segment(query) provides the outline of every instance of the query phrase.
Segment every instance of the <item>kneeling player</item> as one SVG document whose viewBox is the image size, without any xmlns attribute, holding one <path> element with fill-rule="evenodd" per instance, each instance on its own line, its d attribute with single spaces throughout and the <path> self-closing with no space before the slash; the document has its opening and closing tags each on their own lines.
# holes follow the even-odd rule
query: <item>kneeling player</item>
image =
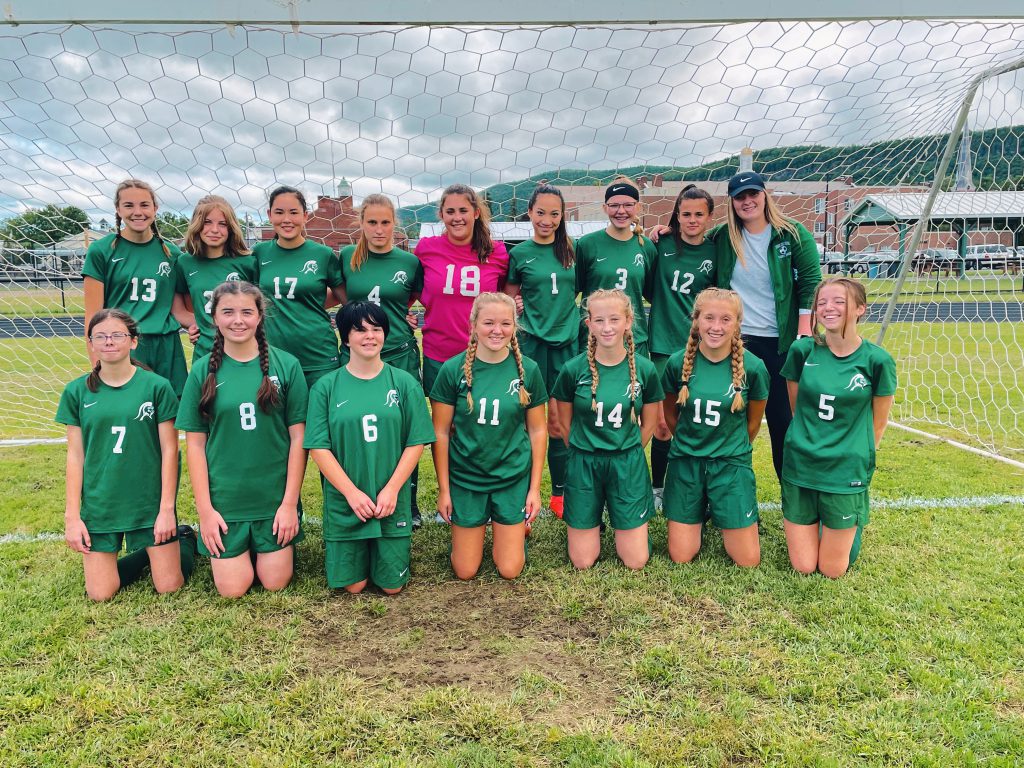
<svg viewBox="0 0 1024 768">
<path fill-rule="evenodd" d="M 896 390 L 895 362 L 889 353 L 859 336 L 856 325 L 868 309 L 863 284 L 848 278 L 836 277 L 824 280 L 816 290 L 812 307 L 813 337 L 796 340 L 781 371 L 787 381 L 794 418 L 785 441 L 782 478 L 782 503 L 789 557 L 795 570 L 809 574 L 816 570 L 833 579 L 844 575 L 859 553 L 862 529 L 869 519 L 868 487 L 875 469 L 876 451 L 885 430 Z"/>
<path fill-rule="evenodd" d="M 337 314 L 336 325 L 349 354 L 348 363 L 318 380 L 311 390 L 305 444 L 324 477 L 323 533 L 326 546 L 327 585 L 359 594 L 371 581 L 388 594 L 398 594 L 409 580 L 412 524 L 410 477 L 423 451 L 423 446 L 433 441 L 434 433 L 421 388 L 413 375 L 383 362 L 381 356 L 389 329 L 389 319 L 382 308 L 369 301 L 348 302 Z"/>
<path fill-rule="evenodd" d="M 736 292 L 709 287 L 697 295 L 693 313 L 693 322 L 685 349 L 670 356 L 662 380 L 665 416 L 674 438 L 669 449 L 663 510 L 668 521 L 669 555 L 674 562 L 691 562 L 701 548 L 704 523 L 710 518 L 721 531 L 726 551 L 737 565 L 749 567 L 758 565 L 760 557 L 755 479 L 752 467 L 752 442 L 759 430 L 768 394 L 768 374 L 762 361 L 743 348 L 740 332 L 742 305 Z"/>
</svg>

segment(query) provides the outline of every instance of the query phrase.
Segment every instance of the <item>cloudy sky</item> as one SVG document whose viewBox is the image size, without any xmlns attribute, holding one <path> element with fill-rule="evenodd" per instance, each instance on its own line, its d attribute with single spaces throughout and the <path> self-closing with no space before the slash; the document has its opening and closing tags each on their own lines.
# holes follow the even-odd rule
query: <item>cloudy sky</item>
<svg viewBox="0 0 1024 768">
<path fill-rule="evenodd" d="M 296 184 L 312 195 L 329 190 L 340 176 L 352 181 L 357 197 L 382 189 L 406 204 L 422 203 L 456 180 L 480 187 L 556 168 L 604 169 L 638 165 L 691 165 L 729 155 L 748 145 L 756 149 L 810 143 L 834 146 L 947 131 L 971 78 L 986 69 L 1024 57 L 1024 23 L 892 23 L 764 23 L 684 27 L 479 29 L 421 28 L 378 30 L 336 27 L 330 29 L 166 28 L 2 28 L 0 37 L 0 218 L 44 203 L 76 204 L 97 217 L 111 210 L 110 195 L 118 180 L 132 175 L 154 182 L 165 207 L 187 212 L 202 194 L 220 193 L 246 210 L 263 208 L 267 189 L 279 182 Z M 972 129 L 1024 123 L 1024 75 L 1019 72 L 997 78 L 982 90 L 970 121 Z"/>
</svg>

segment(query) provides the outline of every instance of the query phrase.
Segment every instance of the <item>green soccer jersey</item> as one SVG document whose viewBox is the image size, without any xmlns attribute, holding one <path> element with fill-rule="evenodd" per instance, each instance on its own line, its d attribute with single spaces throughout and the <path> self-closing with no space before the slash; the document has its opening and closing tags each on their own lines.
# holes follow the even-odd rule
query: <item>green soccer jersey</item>
<svg viewBox="0 0 1024 768">
<path fill-rule="evenodd" d="M 82 271 L 83 276 L 93 278 L 104 284 L 103 308 L 116 308 L 125 311 L 136 321 L 140 334 L 164 334 L 176 332 L 180 326 L 170 313 L 175 293 L 174 265 L 181 253 L 177 247 L 165 240 L 170 256 L 165 253 L 160 241 L 154 237 L 145 244 L 136 244 L 122 237 L 118 240 L 113 232 L 89 246 Z"/>
<path fill-rule="evenodd" d="M 176 292 L 190 297 L 196 322 L 200 332 L 200 339 L 194 344 L 193 360 L 211 353 L 215 334 L 215 328 L 210 313 L 212 296 L 215 288 L 223 282 L 241 280 L 254 283 L 256 279 L 252 255 L 235 257 L 224 256 L 214 259 L 198 257 L 184 252 L 179 258 L 175 267 Z"/>
<path fill-rule="evenodd" d="M 305 448 L 330 450 L 355 486 L 374 499 L 392 477 L 404 450 L 409 446 L 430 444 L 434 441 L 434 431 L 421 388 L 415 378 L 406 372 L 386 364 L 381 372 L 371 380 L 356 378 L 344 367 L 321 378 L 311 389 L 305 439 Z M 406 482 L 399 493 L 395 512 L 389 517 L 361 522 L 356 516 L 342 493 L 329 483 L 324 483 L 323 536 L 326 541 L 340 541 L 412 535 L 411 488 Z"/>
<path fill-rule="evenodd" d="M 734 413 L 731 409 L 735 391 L 732 380 L 731 356 L 719 362 L 709 361 L 698 349 L 688 383 L 689 389 L 686 405 L 677 406 L 677 425 L 668 455 L 670 459 L 689 457 L 714 458 L 749 457 L 752 449 L 747 430 L 747 403 L 751 400 L 767 400 L 769 389 L 769 377 L 764 363 L 750 351 L 744 351 L 743 360 L 745 378 L 742 393 L 744 408 Z M 665 394 L 677 396 L 681 388 L 684 349 L 669 357 L 661 382 Z"/>
<path fill-rule="evenodd" d="M 561 347 L 576 341 L 579 329 L 579 314 L 576 302 L 576 266 L 564 267 L 556 255 L 553 244 L 543 245 L 527 240 L 514 247 L 510 253 L 508 284 L 520 285 L 524 308 L 520 323 L 521 329 L 555 347 Z"/>
<path fill-rule="evenodd" d="M 225 354 L 216 375 L 217 387 L 209 421 L 203 419 L 198 408 L 202 387 L 208 373 L 209 355 L 194 362 L 186 383 L 176 424 L 182 431 L 207 433 L 206 453 L 211 503 L 228 523 L 272 519 L 284 498 L 290 445 L 289 426 L 305 422 L 308 392 L 298 360 L 286 352 L 270 347 L 269 376 L 281 395 L 279 406 L 268 414 L 261 409 L 256 398 L 262 379 L 259 358 L 240 363 Z"/>
<path fill-rule="evenodd" d="M 405 320 L 411 297 L 422 292 L 423 270 L 418 258 L 413 254 L 396 247 L 384 255 L 371 253 L 357 271 L 351 267 L 351 258 L 357 246 L 347 246 L 341 250 L 341 265 L 343 281 L 349 301 L 364 300 L 373 302 L 382 308 L 390 323 L 390 329 L 381 354 L 386 354 L 402 347 L 414 340 L 414 335 Z"/>
<path fill-rule="evenodd" d="M 80 516 L 90 533 L 119 533 L 152 526 L 158 514 L 162 489 L 161 470 L 162 456 L 157 424 L 174 420 L 178 410 L 177 398 L 167 379 L 138 367 L 129 381 L 120 387 L 112 387 L 101 382 L 96 394 L 88 390 L 85 375 L 69 383 L 61 396 L 56 416 L 56 422 L 81 428 L 84 453 L 84 469 Z"/>
<path fill-rule="evenodd" d="M 585 352 L 573 358 L 565 364 L 556 381 L 551 395 L 552 399 L 570 404 L 573 410 L 570 432 L 570 445 L 579 450 L 591 452 L 623 451 L 641 445 L 639 424 L 631 420 L 631 404 L 638 421 L 644 404 L 659 402 L 663 399 L 663 391 L 658 380 L 656 366 L 647 358 L 637 355 L 635 361 L 637 384 L 631 394 L 628 360 L 610 367 L 595 362 L 599 375 L 596 395 L 597 407 L 592 409 L 592 375 Z"/>
<path fill-rule="evenodd" d="M 463 369 L 466 355 L 465 351 L 443 363 L 430 395 L 431 399 L 454 407 L 453 427 L 449 448 L 449 473 L 452 481 L 466 488 L 483 491 L 491 491 L 507 486 L 529 472 L 531 461 L 531 448 L 526 426 L 526 409 L 519 403 L 520 386 L 525 386 L 530 395 L 530 409 L 547 403 L 548 393 L 535 362 L 523 357 L 525 385 L 521 380 L 512 354 L 500 363 L 490 364 L 475 359 L 472 371 L 473 412 L 469 412 L 466 398 L 467 386 Z"/>
<path fill-rule="evenodd" d="M 817 345 L 811 337 L 794 341 L 781 372 L 786 381 L 798 382 L 798 393 L 793 420 L 785 439 L 782 477 L 784 481 L 806 488 L 833 493 L 857 493 L 868 487 L 875 468 L 875 449 L 873 423 L 873 398 L 894 395 L 896 391 L 895 362 L 888 352 L 865 339 L 851 355 L 837 358 L 826 345 Z"/>
<path fill-rule="evenodd" d="M 618 289 L 624 291 L 632 302 L 634 314 L 633 330 L 635 342 L 639 345 L 648 340 L 648 328 L 643 303 L 643 296 L 648 274 L 656 258 L 656 249 L 649 239 L 645 238 L 642 246 L 635 236 L 625 241 L 617 240 L 602 230 L 585 235 L 577 242 L 577 286 L 583 297 L 584 309 L 587 296 L 598 289 Z"/>
<path fill-rule="evenodd" d="M 655 263 L 648 276 L 648 288 L 646 292 L 652 302 L 649 321 L 650 347 L 652 354 L 670 355 L 684 347 L 692 324 L 692 313 L 696 297 L 704 288 L 716 286 L 715 245 L 707 239 L 700 246 L 693 246 L 667 235 L 659 239 Z"/>
<path fill-rule="evenodd" d="M 310 240 L 293 249 L 281 248 L 275 240 L 262 242 L 255 246 L 253 254 L 258 284 L 269 303 L 266 321 L 267 340 L 271 344 L 297 357 L 304 371 L 330 370 L 339 366 L 338 340 L 324 305 L 328 289 L 340 285 L 342 281 L 340 261 L 330 248 Z"/>
</svg>

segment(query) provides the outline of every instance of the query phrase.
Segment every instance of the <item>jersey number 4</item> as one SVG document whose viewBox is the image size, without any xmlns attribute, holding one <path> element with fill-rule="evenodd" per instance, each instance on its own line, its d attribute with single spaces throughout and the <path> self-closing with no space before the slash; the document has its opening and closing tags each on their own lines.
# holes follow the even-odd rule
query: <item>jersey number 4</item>
<svg viewBox="0 0 1024 768">
<path fill-rule="evenodd" d="M 481 280 L 481 273 L 478 265 L 463 266 L 459 271 L 459 294 L 466 297 L 474 297 L 480 294 Z M 456 266 L 449 263 L 446 267 L 446 281 L 443 290 L 444 295 L 455 295 L 455 276 Z"/>
</svg>

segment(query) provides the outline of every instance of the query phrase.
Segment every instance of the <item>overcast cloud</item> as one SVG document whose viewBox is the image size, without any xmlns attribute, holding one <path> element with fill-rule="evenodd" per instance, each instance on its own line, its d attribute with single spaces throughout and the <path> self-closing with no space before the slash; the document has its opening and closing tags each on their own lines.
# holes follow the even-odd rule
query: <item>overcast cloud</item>
<svg viewBox="0 0 1024 768">
<path fill-rule="evenodd" d="M 296 184 L 311 194 L 329 191 L 342 175 L 353 182 L 357 197 L 382 189 L 405 204 L 422 203 L 456 180 L 481 187 L 556 168 L 606 168 L 636 165 L 692 165 L 735 153 L 748 144 L 756 149 L 810 143 L 838 146 L 948 131 L 968 83 L 980 71 L 1024 56 L 1024 24 L 885 23 L 747 24 L 687 28 L 459 30 L 450 28 L 291 30 L 216 29 L 190 30 L 4 28 L 0 37 L 0 217 L 49 202 L 109 215 L 113 186 L 128 175 L 154 181 L 165 207 L 187 212 L 202 194 L 219 193 L 245 209 L 262 209 L 267 189 L 277 182 Z M 969 125 L 974 129 L 1024 123 L 1024 76 L 1019 73 L 1000 77 L 982 91 Z"/>
</svg>

